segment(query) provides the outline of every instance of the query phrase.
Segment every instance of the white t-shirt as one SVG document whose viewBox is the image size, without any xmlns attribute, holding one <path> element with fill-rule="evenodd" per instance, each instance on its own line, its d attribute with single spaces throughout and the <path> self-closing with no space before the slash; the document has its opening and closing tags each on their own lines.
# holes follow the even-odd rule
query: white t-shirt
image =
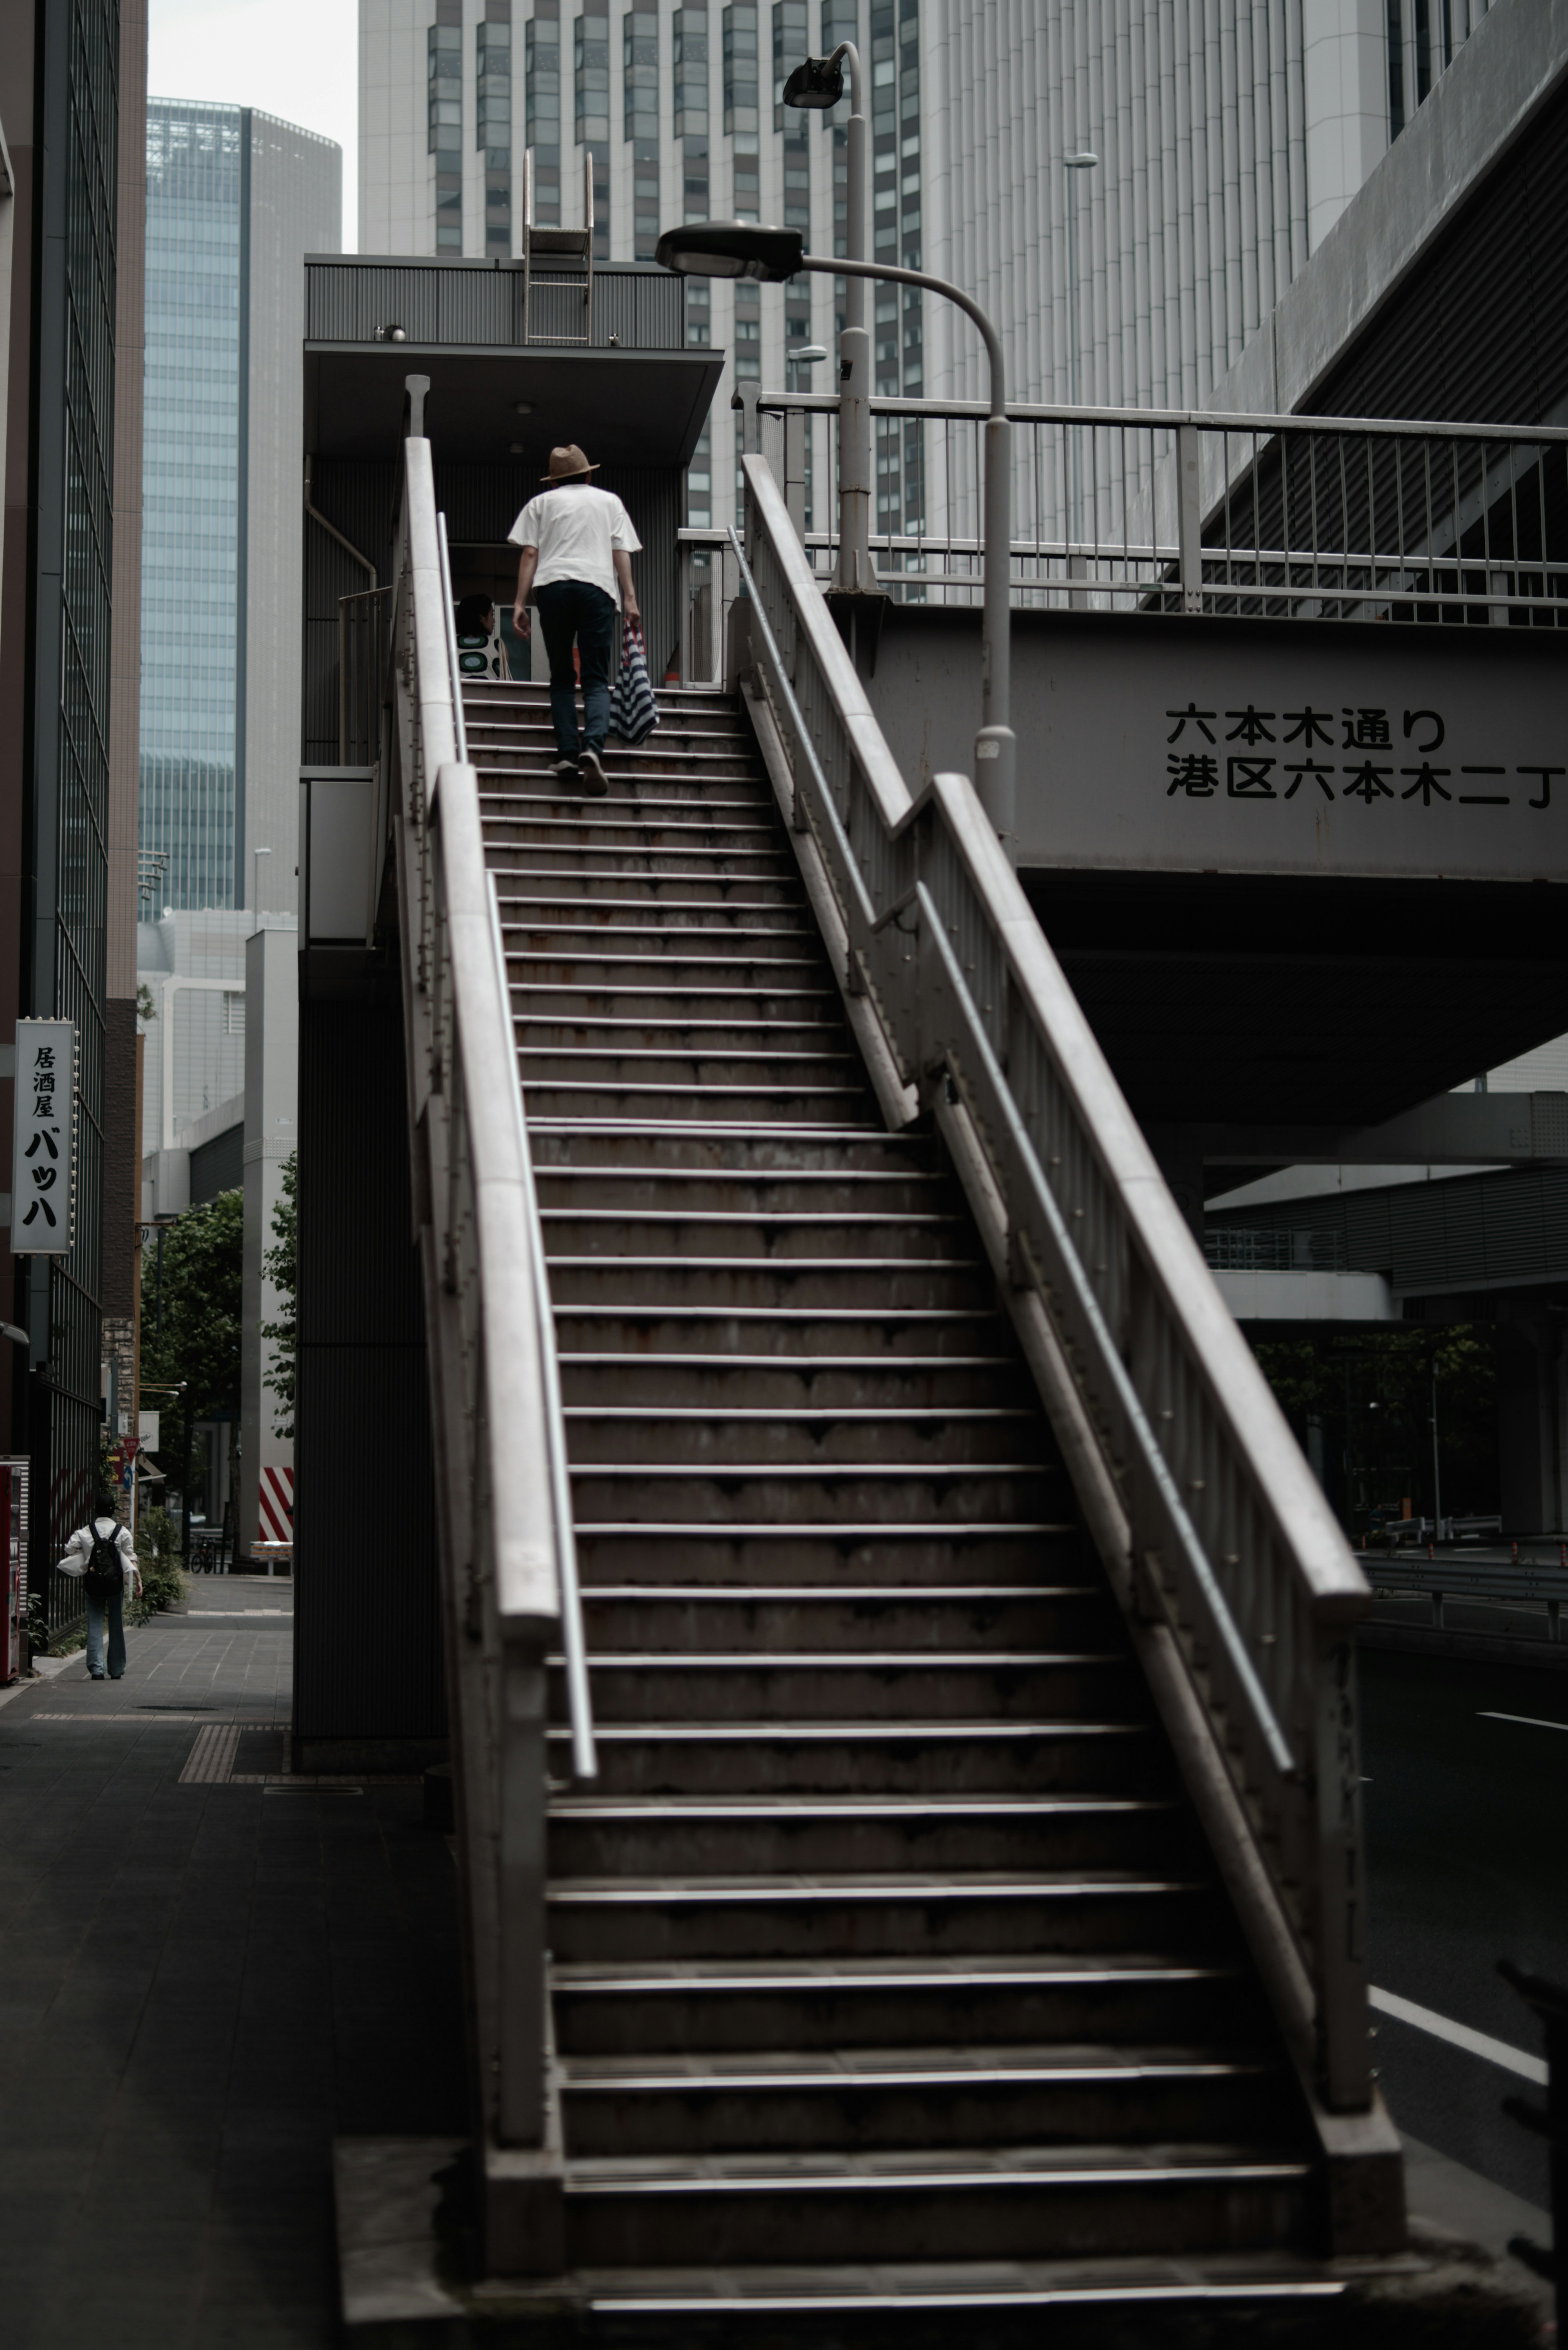
<svg viewBox="0 0 1568 2350">
<path fill-rule="evenodd" d="M 592 584 L 609 595 L 619 608 L 620 598 L 611 551 L 636 552 L 642 546 L 619 496 L 588 484 L 577 484 L 544 492 L 527 503 L 508 535 L 510 542 L 521 547 L 535 546 L 540 556 L 534 581 L 535 589 L 555 581 L 570 579 Z"/>
</svg>

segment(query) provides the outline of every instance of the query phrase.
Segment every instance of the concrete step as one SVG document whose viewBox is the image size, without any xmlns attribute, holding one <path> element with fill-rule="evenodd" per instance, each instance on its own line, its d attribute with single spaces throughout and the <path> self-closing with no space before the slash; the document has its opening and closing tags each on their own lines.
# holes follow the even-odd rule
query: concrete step
<svg viewBox="0 0 1568 2350">
<path fill-rule="evenodd" d="M 753 1658 L 716 1657 L 700 1651 L 648 1658 L 639 1652 L 596 1652 L 590 1667 L 596 1719 L 607 1723 L 658 1720 L 793 1723 L 878 1720 L 1034 1720 L 1043 1714 L 1142 1719 L 1147 1707 L 1124 1646 L 1084 1652 L 961 1650 L 948 1655 L 867 1650 L 836 1656 L 807 1649 Z"/>
<path fill-rule="evenodd" d="M 749 812 L 742 802 L 722 812 L 711 803 L 637 804 L 635 815 L 622 803 L 600 802 L 538 801 L 524 796 L 482 795 L 482 812 L 486 843 L 569 847 L 585 852 L 660 851 L 707 855 L 732 851 L 748 856 L 766 856 L 782 868 L 793 859 L 772 811 L 757 807 Z"/>
<path fill-rule="evenodd" d="M 902 1462 L 800 1463 L 716 1463 L 711 1471 L 680 1462 L 574 1463 L 570 1471 L 575 1508 L 585 1520 L 684 1523 L 694 1532 L 732 1522 L 804 1524 L 994 1522 L 1047 1515 L 1052 1501 L 1064 1502 L 1065 1481 L 1058 1468 L 1025 1460 L 950 1469 Z"/>
<path fill-rule="evenodd" d="M 488 846 L 485 865 L 506 888 L 505 900 L 545 899 L 570 905 L 590 901 L 597 910 L 611 904 L 639 908 L 646 920 L 659 911 L 678 913 L 687 909 L 719 907 L 745 912 L 749 919 L 768 907 L 797 913 L 803 902 L 802 887 L 797 878 L 781 866 L 774 871 L 709 865 L 700 858 L 671 856 L 668 861 L 617 867 L 607 856 L 602 866 L 580 851 L 561 852 Z M 510 902 L 503 902 L 503 921 L 511 920 Z"/>
<path fill-rule="evenodd" d="M 772 1122 L 795 1127 L 817 1124 L 841 1126 L 860 1116 L 869 1125 L 874 1107 L 868 1088 L 784 1083 L 696 1087 L 694 1079 L 683 1088 L 674 1077 L 658 1081 L 554 1077 L 542 1080 L 523 1071 L 528 1117 L 569 1122 L 614 1118 L 628 1123 L 667 1124 L 686 1116 L 693 1124 L 706 1124 L 718 1116 L 752 1128 Z"/>
<path fill-rule="evenodd" d="M 774 1129 L 750 1133 L 721 1121 L 711 1121 L 711 1130 L 694 1132 L 690 1122 L 629 1134 L 610 1122 L 586 1121 L 569 1132 L 541 1131 L 532 1155 L 543 1180 L 557 1170 L 580 1169 L 762 1181 L 786 1178 L 810 1187 L 849 1178 L 876 1177 L 896 1181 L 939 1172 L 951 1189 L 931 1136 L 908 1132 L 889 1136 L 880 1126 L 793 1133 Z"/>
<path fill-rule="evenodd" d="M 724 984 L 701 983 L 661 984 L 659 973 L 647 984 L 582 983 L 578 978 L 534 978 L 513 971 L 509 975 L 513 1014 L 535 1025 L 551 1022 L 619 1027 L 699 1029 L 705 1035 L 714 1026 L 737 1026 L 749 1037 L 758 1026 L 798 1032 L 826 1024 L 842 1028 L 842 1004 L 836 990 L 828 985 L 790 987 L 753 983 L 747 977 Z"/>
<path fill-rule="evenodd" d="M 551 1278 L 557 1346 L 561 1354 L 687 1355 L 708 1362 L 722 1355 L 727 1337 L 749 1362 L 764 1347 L 781 1364 L 833 1357 L 900 1367 L 915 1357 L 935 1365 L 982 1352 L 1002 1335 L 999 1312 L 992 1305 L 952 1307 L 737 1305 L 725 1299 L 712 1305 L 659 1299 L 628 1305 L 603 1294 L 568 1300 L 553 1269 Z"/>
<path fill-rule="evenodd" d="M 799 1794 L 1168 1793 L 1175 1782 L 1162 1739 L 1150 1721 L 945 1721 L 659 1723 L 597 1724 L 598 1794 L 620 1796 L 729 1796 Z M 550 1731 L 552 1762 L 562 1783 L 569 1776 L 568 1731 L 563 1722 Z"/>
<path fill-rule="evenodd" d="M 1084 1562 L 1084 1536 L 1076 1520 L 1019 1522 L 977 1526 L 890 1524 L 805 1527 L 776 1523 L 701 1528 L 587 1520 L 579 1514 L 576 1534 L 582 1583 L 698 1582 L 743 1588 L 760 1583 L 887 1585 L 898 1589 L 1019 1578 L 1033 1574 L 1068 1579 Z"/>
<path fill-rule="evenodd" d="M 767 1263 L 828 1258 L 972 1262 L 973 1227 L 968 1219 L 944 1212 L 911 1212 L 867 1200 L 860 1211 L 825 1205 L 819 1210 L 688 1210 L 683 1204 L 587 1206 L 573 1201 L 569 1205 L 549 1205 L 542 1212 L 546 1248 L 551 1256 L 666 1256 L 681 1259 L 724 1259 Z"/>
<path fill-rule="evenodd" d="M 641 1463 L 685 1466 L 705 1473 L 745 1468 L 874 1465 L 885 1470 L 895 1464 L 936 1472 L 1012 1461 L 1029 1452 L 1054 1465 L 1056 1456 L 1035 1408 L 961 1407 L 931 1413 L 897 1407 L 803 1409 L 784 1414 L 773 1406 L 747 1409 L 738 1401 L 725 1408 L 657 1406 L 640 1403 L 570 1409 L 567 1415 L 568 1446 L 575 1466 L 606 1463 L 621 1470 Z"/>
<path fill-rule="evenodd" d="M 1182 1809 L 1175 1798 L 1129 1795 L 990 1794 L 972 1795 L 877 1794 L 644 1798 L 557 1795 L 549 1806 L 548 1866 L 552 1875 L 571 1878 L 632 1872 L 728 1877 L 748 1871 L 769 1877 L 833 1868 L 874 1873 L 966 1867 L 1135 1868 L 1168 1865 L 1188 1840 Z"/>
<path fill-rule="evenodd" d="M 699 1059 L 705 1068 L 714 1068 L 720 1061 L 738 1063 L 741 1072 L 829 1056 L 859 1076 L 860 1057 L 842 1048 L 846 1033 L 841 1020 L 827 1016 L 802 1022 L 778 1018 L 766 1022 L 749 1016 L 742 998 L 728 1009 L 711 1005 L 705 1014 L 679 1009 L 664 1014 L 549 1015 L 513 995 L 513 1014 L 519 1049 L 533 1056 L 555 1053 L 618 1061 L 624 1056 L 638 1055 L 638 1075 L 647 1061 Z"/>
<path fill-rule="evenodd" d="M 504 876 L 497 891 L 508 962 L 528 953 L 618 955 L 640 961 L 653 955 L 693 962 L 771 960 L 793 964 L 805 956 L 815 972 L 826 968 L 818 937 L 800 904 L 732 906 L 667 899 L 658 905 L 603 897 L 586 906 L 579 894 L 566 897 L 542 884 L 514 884 Z"/>
<path fill-rule="evenodd" d="M 897 1959 L 922 1963 L 981 1955 L 992 1959 L 1160 1953 L 1191 1961 L 1235 1959 L 1234 1930 L 1210 1875 L 1162 1866 L 1151 1871 L 950 1870 L 935 1875 L 804 1874 L 775 1882 L 752 1874 L 724 1882 L 706 1876 L 685 1879 L 628 1876 L 598 1880 L 552 1880 L 547 1888 L 551 1953 L 556 1963 L 688 1963 L 695 1960 L 781 1961 Z"/>
<path fill-rule="evenodd" d="M 748 2262 L 834 2262 L 1008 2260 L 1025 2246 L 1033 2256 L 1261 2250 L 1302 2241 L 1307 2226 L 1309 2172 L 1303 2161 L 1251 2147 L 1179 2145 L 1090 2147 L 933 2149 L 918 2160 L 903 2150 L 766 2159 L 753 2156 L 584 2159 L 567 2165 L 567 2257 L 574 2265 L 712 2266 Z"/>
<path fill-rule="evenodd" d="M 711 1585 L 595 1585 L 583 1593 L 590 1649 L 647 1654 L 695 1653 L 753 1657 L 813 1650 L 841 1655 L 857 1650 L 955 1653 L 970 1648 L 1036 1650 L 1114 1645 L 1120 1635 L 1119 1616 L 1103 1586 L 1084 1582 L 1055 1585 L 926 1586 L 912 1592 L 890 1586 L 754 1586 L 745 1590 L 717 1589 Z"/>
<path fill-rule="evenodd" d="M 559 1356 L 563 1396 L 568 1409 L 646 1403 L 713 1410 L 726 1406 L 785 1412 L 808 1409 L 899 1407 L 937 1411 L 1029 1402 L 1018 1365 L 1000 1354 L 945 1361 L 913 1356 L 889 1364 L 885 1358 L 822 1357 L 785 1364 L 774 1357 L 716 1354 L 703 1359 L 676 1353 L 648 1356 L 602 1353 Z"/>
<path fill-rule="evenodd" d="M 1279 2137 L 1279 2107 L 1289 2101 L 1278 2065 L 1254 2052 L 1219 2046 L 1101 2047 L 1094 2045 L 853 2046 L 824 2054 L 784 2044 L 743 2053 L 566 2055 L 560 2075 L 567 2159 L 796 2152 L 805 2157 L 869 2149 L 1170 2144 L 1185 2140 L 1266 2143 Z"/>
<path fill-rule="evenodd" d="M 664 883 L 671 879 L 781 886 L 794 903 L 800 883 L 788 848 L 754 846 L 742 837 L 732 844 L 690 839 L 665 846 L 634 837 L 628 844 L 597 838 L 578 840 L 541 827 L 492 823 L 485 827 L 486 863 L 493 870 L 587 877 L 591 879 L 644 879 Z"/>
<path fill-rule="evenodd" d="M 621 943 L 618 933 L 607 940 L 599 931 L 546 930 L 524 932 L 514 926 L 509 931 L 506 957 L 514 1002 L 524 990 L 580 999 L 607 1009 L 618 1003 L 652 1007 L 714 997 L 760 1005 L 774 1002 L 785 1006 L 826 1001 L 826 1017 L 841 1017 L 839 1000 L 822 959 L 792 950 L 790 939 L 768 931 L 761 935 L 781 948 L 779 953 L 753 952 L 743 941 L 721 944 L 712 935 L 702 938 L 707 951 L 693 952 L 689 937 L 663 931 L 628 937 L 628 952 L 613 951 Z M 794 947 L 807 945 L 804 933 Z"/>
<path fill-rule="evenodd" d="M 940 1173 L 920 1164 L 900 1165 L 897 1159 L 876 1168 L 847 1171 L 831 1168 L 731 1169 L 711 1166 L 673 1167 L 628 1163 L 595 1163 L 594 1155 L 580 1149 L 540 1166 L 536 1178 L 543 1209 L 618 1213 L 644 1211 L 686 1215 L 714 1213 L 722 1217 L 819 1216 L 837 1211 L 888 1217 L 962 1216 L 961 1194 Z"/>
<path fill-rule="evenodd" d="M 536 1043 L 525 1033 L 519 1045 L 519 1061 L 524 1085 L 592 1077 L 601 1084 L 620 1081 L 645 1087 L 660 1084 L 696 1087 L 718 1096 L 756 1087 L 794 1086 L 862 1093 L 867 1091 L 859 1055 L 838 1043 L 844 1032 L 834 1029 L 798 1050 L 784 1045 L 774 1051 L 758 1035 L 740 1047 L 709 1046 L 699 1040 L 687 1046 L 677 1037 L 644 1047 L 623 1040 L 580 1045 Z"/>
<path fill-rule="evenodd" d="M 551 1987 L 559 2045 L 566 2055 L 635 2057 L 658 2053 L 705 2055 L 787 2045 L 801 2054 L 878 2044 L 916 2052 L 944 2044 L 962 2047 L 1087 2043 L 1121 2049 L 1158 2044 L 1272 2045 L 1266 2013 L 1245 1969 L 1236 1960 L 1091 1953 L 1079 1957 L 860 1958 L 552 1964 Z"/>
<path fill-rule="evenodd" d="M 903 1308 L 948 1308 L 973 1315 L 992 1306 L 995 1287 L 988 1266 L 940 1259 L 783 1259 L 774 1262 L 720 1257 L 695 1259 L 652 1256 L 615 1259 L 555 1256 L 549 1268 L 552 1296 L 556 1308 L 591 1304 L 613 1305 L 623 1315 L 634 1306 L 698 1306 L 709 1316 L 751 1306 L 769 1314 L 784 1309 L 854 1308 L 860 1322 Z M 565 1089 L 529 1087 L 530 1109 Z M 566 1342 L 557 1319 L 557 1343 Z"/>
</svg>

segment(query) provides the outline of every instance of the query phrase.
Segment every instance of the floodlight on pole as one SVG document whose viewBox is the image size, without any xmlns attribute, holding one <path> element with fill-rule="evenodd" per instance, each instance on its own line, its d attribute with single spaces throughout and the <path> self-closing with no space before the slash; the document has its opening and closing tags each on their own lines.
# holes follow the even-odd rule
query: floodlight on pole
<svg viewBox="0 0 1568 2350">
<path fill-rule="evenodd" d="M 911 286 L 940 295 L 966 312 L 980 331 L 989 363 L 990 400 L 984 439 L 981 723 L 975 742 L 976 789 L 999 835 L 1011 844 L 1016 829 L 1015 738 L 1010 722 L 1011 536 L 1011 430 L 1006 410 L 1005 365 L 1000 338 L 985 312 L 961 286 L 924 272 L 806 254 L 801 231 L 728 223 L 699 223 L 665 231 L 657 243 L 656 260 L 680 275 L 746 276 L 780 284 L 802 271 Z"/>
<path fill-rule="evenodd" d="M 838 423 L 839 546 L 834 585 L 838 593 L 878 593 L 870 551 L 871 505 L 873 475 L 870 337 L 867 328 L 863 285 L 850 265 L 834 270 L 846 278 L 845 325 L 839 338 L 840 382 Z M 826 57 L 809 57 L 788 77 L 783 93 L 784 104 L 794 109 L 825 111 L 839 102 L 844 95 L 844 68 L 849 68 L 850 107 L 846 144 L 846 261 L 859 265 L 867 261 L 867 136 L 861 63 L 857 47 L 846 40 Z"/>
</svg>

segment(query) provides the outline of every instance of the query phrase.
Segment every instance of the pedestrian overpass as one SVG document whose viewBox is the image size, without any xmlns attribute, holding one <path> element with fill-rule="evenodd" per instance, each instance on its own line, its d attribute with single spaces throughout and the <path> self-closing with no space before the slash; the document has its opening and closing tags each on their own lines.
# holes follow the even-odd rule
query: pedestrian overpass
<svg viewBox="0 0 1568 2350">
<path fill-rule="evenodd" d="M 1303 1118 L 1374 1097 L 1385 1115 L 1568 1023 L 1549 888 L 1564 867 L 1556 574 L 1518 540 L 1474 580 L 1463 534 L 1299 600 L 1291 545 L 1281 579 L 1220 577 L 1159 525 L 1163 451 L 1124 504 L 1119 572 L 1068 535 L 1020 561 L 1018 841 L 998 841 L 960 757 L 976 697 L 958 497 L 941 568 L 888 546 L 889 605 L 830 609 L 789 448 L 745 454 L 745 538 L 666 537 L 683 676 L 649 744 L 614 755 L 608 800 L 561 799 L 541 686 L 463 681 L 452 626 L 454 538 L 437 483 L 494 420 L 459 410 L 454 354 L 355 350 L 409 392 L 391 445 L 334 460 L 330 353 L 318 353 L 315 486 L 391 524 L 384 557 L 314 509 L 375 582 L 307 577 L 307 733 L 339 733 L 303 785 L 297 1768 L 389 1768 L 451 1748 L 472 2017 L 472 2098 L 488 2292 L 652 2323 L 841 2311 L 1320 2294 L 1405 2241 L 1400 2155 L 1370 2064 L 1354 1646 L 1367 1587 L 1203 1260 L 1117 1057 L 1141 1049 L 1151 1099 L 1204 1116 L 1272 1033 Z M 1299 961 L 1315 891 L 1334 911 L 1282 1010 L 1202 975 Z M 372 1610 L 363 1578 L 365 1492 L 399 1495 Z M 1462 944 L 1422 936 L 1409 907 L 1480 904 Z M 464 475 L 466 557 L 511 520 Z M 1231 526 L 1241 475 L 1223 460 L 1201 535 Z M 1338 959 L 1329 1019 L 1300 1037 L 1290 1024 Z M 1366 1063 L 1391 1035 L 1407 1045 L 1375 1097 Z M 1437 1001 L 1464 1006 L 1455 1036 L 1420 1040 Z"/>
</svg>

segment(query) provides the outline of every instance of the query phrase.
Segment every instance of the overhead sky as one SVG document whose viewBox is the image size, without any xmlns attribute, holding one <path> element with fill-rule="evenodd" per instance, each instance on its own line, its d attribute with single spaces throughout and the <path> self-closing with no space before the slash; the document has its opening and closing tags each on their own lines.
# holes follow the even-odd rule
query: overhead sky
<svg viewBox="0 0 1568 2350">
<path fill-rule="evenodd" d="M 254 107 L 335 140 L 343 149 L 344 250 L 357 248 L 357 0 L 150 0 L 149 91 L 153 95 Z"/>
</svg>

